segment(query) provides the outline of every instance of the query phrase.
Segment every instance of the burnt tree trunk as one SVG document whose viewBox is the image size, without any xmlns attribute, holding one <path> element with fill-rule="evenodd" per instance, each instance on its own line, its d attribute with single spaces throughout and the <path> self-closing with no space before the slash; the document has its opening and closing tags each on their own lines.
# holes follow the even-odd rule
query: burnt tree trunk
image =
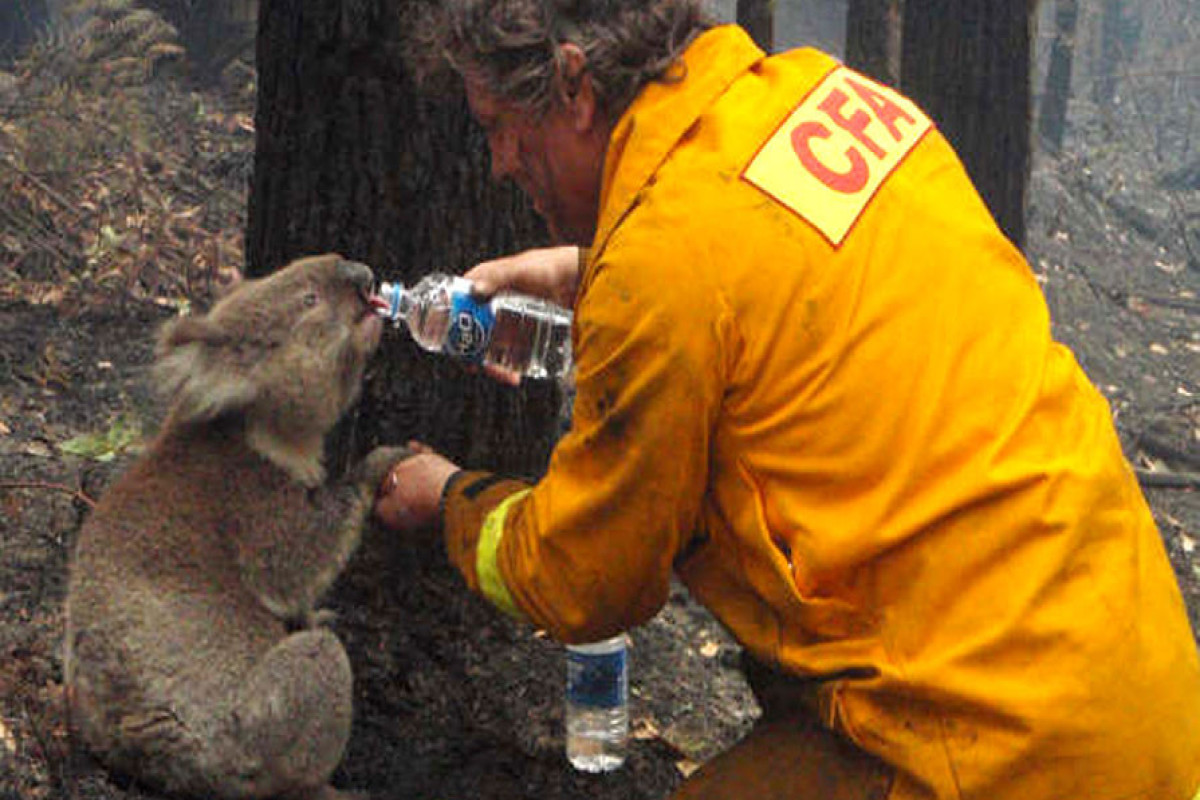
<svg viewBox="0 0 1200 800">
<path fill-rule="evenodd" d="M 45 0 L 3 0 L 0 4 L 0 63 L 6 62 L 20 55 L 35 39 L 44 28 L 48 20 L 48 12 Z"/>
<path fill-rule="evenodd" d="M 419 95 L 401 54 L 413 0 L 263 0 L 260 9 L 257 46 L 259 78 L 255 169 L 250 198 L 246 250 L 249 273 L 266 274 L 298 256 L 332 250 L 371 265 L 378 278 L 410 284 L 431 271 L 460 272 L 482 259 L 544 242 L 543 229 L 522 197 L 490 183 L 487 145 L 460 96 L 439 101 Z M 377 442 L 401 443 L 413 437 L 466 466 L 528 476 L 542 472 L 556 432 L 558 389 L 548 382 L 529 382 L 516 390 L 468 373 L 446 359 L 420 350 L 403 330 L 388 329 L 354 418 L 345 425 L 330 463 L 335 470 L 344 465 L 346 456 Z"/>
<path fill-rule="evenodd" d="M 1111 107 L 1117 100 L 1120 74 L 1134 58 L 1139 42 L 1141 30 L 1140 6 L 1121 0 L 1103 0 L 1101 11 L 1097 50 L 1093 63 L 1097 78 L 1093 84 L 1093 100 L 1103 108 Z"/>
<path fill-rule="evenodd" d="M 1055 153 L 1061 151 L 1066 128 L 1067 112 L 1071 90 L 1071 81 L 1078 16 L 1078 0 L 1057 0 L 1055 10 L 1055 30 L 1039 117 L 1039 131 L 1047 146 Z"/>
<path fill-rule="evenodd" d="M 1020 248 L 1025 242 L 1025 195 L 1030 165 L 1031 44 L 1035 0 L 905 0 L 901 84 L 906 93 L 922 105 L 958 152 L 974 182 L 1005 234 Z"/>
<path fill-rule="evenodd" d="M 1093 100 L 1101 107 L 1111 106 L 1115 98 L 1117 82 L 1116 75 L 1121 62 L 1120 31 L 1120 24 L 1122 13 L 1122 0 L 1104 0 L 1100 18 L 1100 30 L 1098 40 L 1098 51 L 1094 60 L 1096 79 L 1093 84 Z"/>
<path fill-rule="evenodd" d="M 847 8 L 845 43 L 845 59 L 847 65 L 885 84 L 896 85 L 899 81 L 899 51 L 901 32 L 900 10 L 901 0 L 849 0 Z"/>
<path fill-rule="evenodd" d="M 736 15 L 738 24 L 748 32 L 761 49 L 769 54 L 773 51 L 774 43 L 774 12 L 775 0 L 737 0 Z"/>
</svg>

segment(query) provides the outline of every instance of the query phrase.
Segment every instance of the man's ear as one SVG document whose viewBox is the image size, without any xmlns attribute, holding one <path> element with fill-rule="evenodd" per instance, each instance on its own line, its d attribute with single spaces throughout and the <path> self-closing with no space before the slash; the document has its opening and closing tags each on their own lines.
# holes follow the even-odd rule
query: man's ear
<svg viewBox="0 0 1200 800">
<path fill-rule="evenodd" d="M 559 94 L 559 100 L 570 116 L 574 129 L 578 132 L 587 132 L 592 127 L 596 114 L 596 97 L 585 53 L 579 46 L 571 42 L 566 42 L 559 45 L 557 69 L 557 90 Z"/>
</svg>

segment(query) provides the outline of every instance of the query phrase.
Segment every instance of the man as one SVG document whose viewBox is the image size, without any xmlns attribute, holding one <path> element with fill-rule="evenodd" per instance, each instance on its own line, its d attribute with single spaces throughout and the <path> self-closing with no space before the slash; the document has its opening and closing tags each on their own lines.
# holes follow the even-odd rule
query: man
<svg viewBox="0 0 1200 800">
<path fill-rule="evenodd" d="M 663 605 L 673 570 L 744 646 L 765 717 L 749 736 L 684 783 L 679 798 L 986 798 L 990 800 L 1190 800 L 1200 786 L 1200 664 L 1180 595 L 1158 534 L 1114 432 L 1109 409 L 1066 349 L 1051 340 L 1047 308 L 1024 258 L 1001 234 L 944 139 L 911 101 L 809 49 L 766 58 L 737 27 L 709 28 L 692 0 L 449 0 L 438 39 L 487 134 L 496 178 L 516 180 L 566 246 L 481 264 L 468 274 L 484 294 L 508 287 L 534 292 L 573 306 L 576 382 L 573 423 L 536 486 L 466 470 L 429 451 L 396 465 L 376 508 L 383 522 L 405 531 L 442 523 L 447 551 L 473 590 L 565 642 L 596 640 L 647 621 Z"/>
</svg>

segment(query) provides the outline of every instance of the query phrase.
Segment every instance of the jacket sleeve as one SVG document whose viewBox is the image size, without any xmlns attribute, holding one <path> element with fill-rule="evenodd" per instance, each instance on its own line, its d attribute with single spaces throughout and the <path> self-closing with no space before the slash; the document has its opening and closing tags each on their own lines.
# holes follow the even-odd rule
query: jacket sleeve
<svg viewBox="0 0 1200 800">
<path fill-rule="evenodd" d="M 719 296 L 696 280 L 676 280 L 677 267 L 666 259 L 665 247 L 652 241 L 643 246 L 611 244 L 584 278 L 575 315 L 576 392 L 572 428 L 555 447 L 546 476 L 534 487 L 469 472 L 447 489 L 444 530 L 449 554 L 471 586 L 501 607 L 526 619 L 563 641 L 592 641 L 647 621 L 668 597 L 673 559 L 695 532 L 707 476 L 710 431 L 721 401 L 727 354 L 722 350 L 729 323 Z"/>
</svg>

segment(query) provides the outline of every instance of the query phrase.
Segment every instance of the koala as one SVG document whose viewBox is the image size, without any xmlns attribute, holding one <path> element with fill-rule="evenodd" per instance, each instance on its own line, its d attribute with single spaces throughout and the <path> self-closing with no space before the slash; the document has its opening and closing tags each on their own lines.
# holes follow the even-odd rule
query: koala
<svg viewBox="0 0 1200 800">
<path fill-rule="evenodd" d="M 65 678 L 74 729 L 83 742 L 108 768 L 166 792 L 208 798 L 337 797 L 327 781 L 343 755 L 351 727 L 352 675 L 346 652 L 314 607 L 354 552 L 380 483 L 393 463 L 407 455 L 401 448 L 377 448 L 342 482 L 326 482 L 322 461 L 325 435 L 358 398 L 364 368 L 380 341 L 382 322 L 368 304 L 374 280 L 370 269 L 332 254 L 299 260 L 267 278 L 242 282 L 203 316 L 179 318 L 165 325 L 159 339 L 154 378 L 171 403 L 160 433 L 146 451 L 107 492 L 84 525 L 71 558 L 66 611 Z"/>
</svg>

